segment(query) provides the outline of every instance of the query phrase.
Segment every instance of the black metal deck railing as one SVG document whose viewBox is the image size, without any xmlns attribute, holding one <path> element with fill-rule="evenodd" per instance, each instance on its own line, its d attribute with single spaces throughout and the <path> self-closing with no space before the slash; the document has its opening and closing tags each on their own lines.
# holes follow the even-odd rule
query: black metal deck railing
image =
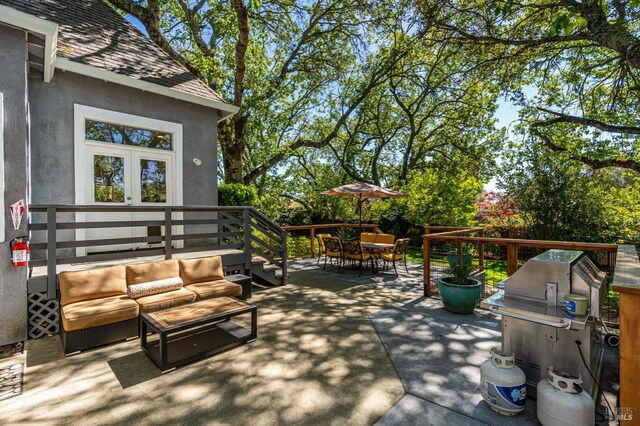
<svg viewBox="0 0 640 426">
<path fill-rule="evenodd" d="M 230 256 L 232 264 L 226 266 L 244 270 L 250 276 L 253 256 L 259 256 L 282 269 L 281 283 L 285 284 L 287 276 L 287 262 L 286 231 L 257 210 L 251 207 L 190 206 L 164 206 L 158 207 L 136 206 L 58 205 L 29 205 L 29 229 L 31 245 L 30 280 L 32 287 L 46 287 L 47 298 L 56 298 L 58 265 L 66 265 L 154 256 L 163 256 L 167 260 L 182 254 L 210 251 L 236 251 L 236 256 Z M 34 270 L 41 270 L 42 274 L 33 274 Z"/>
</svg>

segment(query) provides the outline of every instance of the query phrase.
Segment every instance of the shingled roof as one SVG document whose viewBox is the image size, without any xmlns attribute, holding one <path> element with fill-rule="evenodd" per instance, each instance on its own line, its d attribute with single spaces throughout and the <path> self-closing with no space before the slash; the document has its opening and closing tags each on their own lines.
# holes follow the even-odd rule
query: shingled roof
<svg viewBox="0 0 640 426">
<path fill-rule="evenodd" d="M 148 82 L 211 101 L 224 103 L 223 99 L 182 65 L 173 59 L 114 10 L 101 0 L 0 0 L 0 4 L 59 25 L 57 47 L 57 57 L 104 70 L 135 79 Z"/>
</svg>

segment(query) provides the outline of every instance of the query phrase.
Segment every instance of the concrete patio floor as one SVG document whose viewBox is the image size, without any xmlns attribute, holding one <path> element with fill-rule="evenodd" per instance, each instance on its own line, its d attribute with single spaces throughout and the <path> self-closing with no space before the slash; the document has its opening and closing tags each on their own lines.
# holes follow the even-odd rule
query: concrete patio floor
<svg viewBox="0 0 640 426">
<path fill-rule="evenodd" d="M 256 291 L 251 302 L 258 305 L 258 341 L 161 375 L 153 363 L 140 351 L 138 340 L 111 345 L 64 358 L 58 335 L 28 342 L 23 355 L 0 361 L 0 367 L 25 362 L 23 394 L 0 402 L 0 425 L 35 424 L 41 425 L 75 424 L 106 425 L 120 424 L 171 425 L 177 424 L 254 425 L 290 424 L 365 425 L 477 424 L 536 424 L 534 402 L 528 403 L 527 414 L 507 419 L 490 411 L 478 395 L 479 365 L 487 357 L 489 348 L 499 343 L 499 319 L 483 310 L 469 316 L 454 315 L 442 310 L 439 300 L 422 298 L 422 265 L 412 264 L 397 277 L 391 271 L 377 274 L 348 270 L 342 275 L 329 266 L 325 272 L 312 259 L 290 262 L 290 278 L 287 286 Z"/>
</svg>

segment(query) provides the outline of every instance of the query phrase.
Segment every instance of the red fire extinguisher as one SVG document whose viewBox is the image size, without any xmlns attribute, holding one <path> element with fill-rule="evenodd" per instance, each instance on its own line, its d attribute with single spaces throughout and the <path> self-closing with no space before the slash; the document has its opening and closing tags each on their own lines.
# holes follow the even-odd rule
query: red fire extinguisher
<svg viewBox="0 0 640 426">
<path fill-rule="evenodd" d="M 30 252 L 27 240 L 28 237 L 24 236 L 13 239 L 10 243 L 11 253 L 11 259 L 13 266 L 26 266 L 29 259 L 29 254 Z"/>
</svg>

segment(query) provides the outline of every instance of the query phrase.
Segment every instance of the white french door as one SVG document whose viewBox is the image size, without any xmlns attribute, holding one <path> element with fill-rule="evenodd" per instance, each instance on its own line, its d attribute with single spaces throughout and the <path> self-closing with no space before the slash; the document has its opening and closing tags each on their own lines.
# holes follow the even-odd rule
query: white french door
<svg viewBox="0 0 640 426">
<path fill-rule="evenodd" d="M 107 206 L 166 206 L 182 204 L 182 124 L 87 106 L 74 104 L 74 151 L 75 197 L 76 204 Z M 109 228 L 77 229 L 76 240 L 97 240 L 139 237 L 161 237 L 164 233 L 164 212 L 136 212 L 85 212 L 76 214 L 76 221 L 125 222 Z M 162 246 L 162 242 L 123 244 L 113 240 L 110 244 L 77 249 L 76 256 L 82 256 L 88 253 Z M 127 224 L 132 221 L 155 221 L 147 226 L 132 227 Z M 176 226 L 174 232 L 181 233 L 182 226 Z M 174 219 L 182 219 L 182 214 L 175 214 Z M 173 245 L 181 248 L 182 240 Z"/>
<path fill-rule="evenodd" d="M 86 143 L 86 169 L 87 182 L 85 197 L 89 204 L 109 206 L 165 206 L 175 204 L 174 194 L 175 180 L 174 159 L 172 153 L 149 149 Z M 85 239 L 112 239 L 134 237 L 159 237 L 164 235 L 164 226 L 152 225 L 154 226 L 86 229 Z M 95 213 L 86 213 L 86 221 L 159 221 L 164 219 L 164 212 L 139 212 Z M 107 245 L 86 249 L 87 253 L 102 251 L 122 250 L 161 246 L 161 242 Z"/>
</svg>

